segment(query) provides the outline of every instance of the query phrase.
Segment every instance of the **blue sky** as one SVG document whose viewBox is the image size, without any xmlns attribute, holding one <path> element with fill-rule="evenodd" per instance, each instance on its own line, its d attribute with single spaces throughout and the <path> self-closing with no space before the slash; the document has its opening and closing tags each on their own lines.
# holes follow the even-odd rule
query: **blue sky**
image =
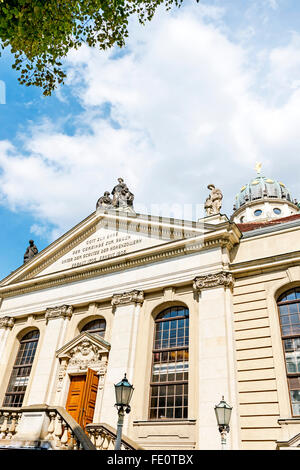
<svg viewBox="0 0 300 470">
<path fill-rule="evenodd" d="M 18 85 L 9 50 L 0 58 L 0 79 L 6 84 L 6 104 L 0 104 L 0 208 L 1 232 L 0 277 L 4 277 L 21 264 L 29 239 L 33 238 L 40 250 L 94 210 L 96 201 L 105 190 L 111 190 L 119 176 L 123 176 L 135 196 L 135 207 L 168 215 L 168 204 L 176 204 L 175 213 L 180 217 L 180 205 L 203 203 L 208 194 L 207 185 L 212 182 L 224 192 L 223 211 L 230 216 L 235 195 L 243 184 L 253 178 L 255 161 L 262 161 L 264 173 L 285 182 L 295 197 L 300 198 L 298 159 L 300 152 L 300 3 L 296 0 L 216 0 L 197 3 L 187 0 L 181 9 L 167 13 L 160 8 L 152 22 L 143 28 L 132 19 L 127 49 L 102 52 L 82 47 L 79 51 L 71 52 L 65 62 L 68 72 L 68 82 L 50 97 L 44 98 L 40 89 Z"/>
</svg>

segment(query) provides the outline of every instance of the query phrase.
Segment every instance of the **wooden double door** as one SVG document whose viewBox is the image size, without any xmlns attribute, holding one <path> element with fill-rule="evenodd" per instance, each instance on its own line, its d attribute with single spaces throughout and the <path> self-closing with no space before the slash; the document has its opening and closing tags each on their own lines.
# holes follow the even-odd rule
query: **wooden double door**
<svg viewBox="0 0 300 470">
<path fill-rule="evenodd" d="M 83 429 L 88 424 L 93 422 L 94 413 L 99 379 L 97 373 L 91 369 L 88 369 L 86 374 L 82 375 L 71 376 L 71 381 L 66 406 L 66 410 L 76 421 Z"/>
</svg>

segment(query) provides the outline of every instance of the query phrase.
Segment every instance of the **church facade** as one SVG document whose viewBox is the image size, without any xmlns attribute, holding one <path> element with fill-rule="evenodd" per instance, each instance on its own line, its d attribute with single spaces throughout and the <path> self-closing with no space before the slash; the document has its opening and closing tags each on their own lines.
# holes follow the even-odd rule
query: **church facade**
<svg viewBox="0 0 300 470">
<path fill-rule="evenodd" d="M 249 184 L 244 186 L 236 197 L 234 211 L 230 218 L 221 214 L 222 191 L 209 184 L 211 192 L 205 203 L 206 216 L 196 221 L 179 220 L 134 213 L 132 194 L 121 178 L 111 194 L 107 192 L 98 200 L 95 212 L 39 253 L 31 242 L 22 266 L 0 282 L 0 440 L 4 447 L 7 442 L 42 439 L 50 441 L 61 432 L 63 445 L 67 448 L 72 422 L 78 423 L 95 441 L 95 433 L 104 427 L 113 436 L 117 421 L 114 386 L 125 374 L 134 387 L 130 413 L 125 418 L 123 433 L 133 445 L 145 449 L 220 449 L 220 438 L 214 408 L 223 395 L 232 408 L 227 449 L 271 449 L 296 448 L 300 443 L 300 209 L 284 184 L 262 176 L 258 173 Z M 70 424 L 64 435 L 63 419 Z"/>
</svg>

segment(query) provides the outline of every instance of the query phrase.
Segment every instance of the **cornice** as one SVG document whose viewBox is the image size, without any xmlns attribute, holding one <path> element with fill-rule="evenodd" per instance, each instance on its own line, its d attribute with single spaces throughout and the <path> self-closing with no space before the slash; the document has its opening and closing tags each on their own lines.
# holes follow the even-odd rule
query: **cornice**
<svg viewBox="0 0 300 470">
<path fill-rule="evenodd" d="M 117 294 L 113 294 L 112 300 L 111 301 L 111 305 L 114 307 L 131 303 L 138 304 L 142 305 L 144 301 L 144 293 L 143 291 L 135 290 L 131 290 L 133 291 Z"/>
<path fill-rule="evenodd" d="M 162 217 L 148 216 L 137 214 L 134 218 L 128 214 L 122 214 L 114 212 L 114 214 L 106 214 L 100 211 L 92 213 L 85 219 L 56 240 L 43 250 L 28 263 L 21 266 L 1 281 L 2 285 L 8 285 L 10 280 L 14 283 L 30 279 L 35 276 L 84 240 L 97 231 L 99 225 L 113 230 L 124 231 L 134 228 L 137 233 L 159 238 L 163 242 L 161 243 L 195 236 L 196 234 L 203 233 L 203 229 L 210 230 L 214 229 L 208 224 L 201 224 L 191 221 L 182 221 L 175 219 L 170 223 L 170 220 Z"/>
<path fill-rule="evenodd" d="M 24 279 L 27 274 L 28 273 L 31 278 L 34 269 L 38 270 L 43 258 L 46 258 L 45 263 L 49 260 L 51 265 L 52 260 L 56 253 L 52 252 L 57 249 L 57 254 L 61 255 L 63 249 L 68 247 L 62 244 L 67 241 L 68 246 L 75 240 L 82 236 L 84 239 L 90 229 L 96 229 L 95 213 L 92 213 L 78 224 L 38 253 L 32 260 L 27 263 L 22 265 L 3 279 L 1 281 L 2 286 L 9 285 L 6 283 L 12 282 L 14 283 Z"/>
<path fill-rule="evenodd" d="M 35 276 L 42 271 L 52 264 L 58 259 L 78 245 L 79 243 L 83 241 L 91 235 L 96 232 L 97 228 L 97 223 L 91 227 L 83 233 L 79 235 L 75 238 L 67 245 L 63 248 L 60 249 L 57 253 L 50 257 L 46 259 L 43 263 L 39 264 L 36 268 L 30 271 L 27 275 L 18 277 L 16 281 L 19 279 L 23 281 L 24 280 L 30 279 Z"/>
<path fill-rule="evenodd" d="M 15 321 L 16 320 L 12 317 L 8 316 L 3 316 L 5 317 L 0 317 L 0 328 L 1 328 L 8 329 L 6 328 L 12 329 L 14 325 Z"/>
<path fill-rule="evenodd" d="M 75 349 L 79 345 L 86 341 L 87 341 L 97 347 L 100 351 L 104 353 L 108 353 L 111 349 L 111 345 L 100 336 L 94 336 L 86 331 L 84 331 L 56 351 L 56 357 L 60 358 L 65 358 L 69 356 L 69 352 Z"/>
<path fill-rule="evenodd" d="M 222 229 L 218 229 L 201 236 L 200 234 L 192 238 L 171 241 L 152 247 L 117 257 L 66 270 L 27 280 L 23 280 L 13 284 L 3 285 L 0 289 L 0 294 L 2 298 L 10 297 L 48 288 L 52 288 L 57 286 L 79 281 L 137 267 L 164 260 L 218 247 L 226 247 L 229 251 L 239 240 L 239 232 L 234 224 L 226 224 Z"/>
<path fill-rule="evenodd" d="M 230 264 L 230 270 L 234 275 L 235 277 L 249 275 L 259 272 L 261 273 L 266 271 L 273 270 L 284 269 L 284 268 L 300 264 L 300 250 L 296 251 L 262 258 L 258 258 L 254 260 L 247 260 L 242 262 Z"/>
<path fill-rule="evenodd" d="M 227 271 L 222 271 L 217 273 L 211 273 L 204 275 L 198 276 L 194 279 L 193 286 L 194 291 L 198 293 L 205 289 L 218 287 L 222 286 L 225 287 L 232 288 L 234 284 L 234 279 L 231 273 Z"/>
</svg>

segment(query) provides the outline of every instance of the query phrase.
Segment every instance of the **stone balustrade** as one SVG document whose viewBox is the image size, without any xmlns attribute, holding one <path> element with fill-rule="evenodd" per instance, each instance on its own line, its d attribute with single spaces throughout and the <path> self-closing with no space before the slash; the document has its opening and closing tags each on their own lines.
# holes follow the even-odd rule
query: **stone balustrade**
<svg viewBox="0 0 300 470">
<path fill-rule="evenodd" d="M 5 408 L 1 408 L 0 411 L 0 440 L 11 440 L 16 433 L 18 424 L 21 418 L 22 414 L 18 409 Z"/>
<path fill-rule="evenodd" d="M 24 412 L 37 413 L 44 412 L 49 420 L 45 434 L 41 436 L 39 441 L 32 442 L 26 441 L 27 447 L 41 447 L 43 443 L 55 450 L 114 450 L 116 439 L 116 430 L 107 424 L 88 424 L 85 432 L 63 407 L 58 406 L 54 407 L 43 405 L 38 406 L 33 405 L 17 408 L 0 408 L 0 447 L 17 447 L 21 445 L 18 439 L 18 427 Z M 122 434 L 121 450 L 140 450 L 143 449 L 126 436 Z"/>
<path fill-rule="evenodd" d="M 49 419 L 49 424 L 47 430 L 46 436 L 40 436 L 40 441 L 47 442 L 51 444 L 52 449 L 59 450 L 96 450 L 96 448 L 87 435 L 74 419 L 68 414 L 64 408 L 60 407 L 50 407 L 46 405 L 37 406 L 34 405 L 20 408 L 0 408 L 0 440 L 3 447 L 8 446 L 13 448 L 13 441 L 18 442 L 18 426 L 22 417 L 22 412 L 39 413 L 44 412 Z"/>
<path fill-rule="evenodd" d="M 83 430 L 73 418 L 68 414 L 64 408 L 60 407 L 56 407 L 47 411 L 47 415 L 49 418 L 49 424 L 45 438 L 46 441 L 51 441 L 53 449 L 68 450 L 96 450 L 95 446 L 92 443 Z"/>
<path fill-rule="evenodd" d="M 91 423 L 86 426 L 86 431 L 90 439 L 95 446 L 97 450 L 114 450 L 115 446 L 116 436 L 116 430 L 107 424 L 104 423 L 100 424 Z M 127 437 L 123 433 L 121 443 L 121 450 L 140 450 L 143 449 L 133 441 Z"/>
<path fill-rule="evenodd" d="M 108 432 L 104 429 L 96 427 L 97 428 L 93 427 L 93 428 L 89 430 L 88 434 L 91 440 L 94 444 L 98 451 L 99 450 L 114 450 L 115 444 L 115 436 L 113 436 Z"/>
</svg>

